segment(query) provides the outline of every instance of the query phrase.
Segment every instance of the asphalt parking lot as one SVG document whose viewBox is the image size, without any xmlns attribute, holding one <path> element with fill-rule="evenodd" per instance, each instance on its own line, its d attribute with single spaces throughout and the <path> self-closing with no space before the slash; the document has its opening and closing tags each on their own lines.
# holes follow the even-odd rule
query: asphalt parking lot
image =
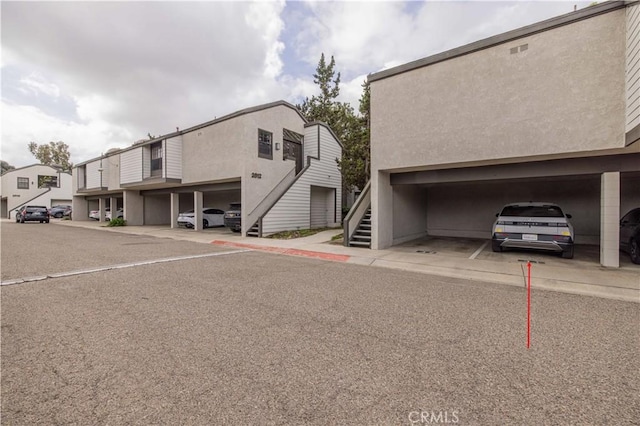
<svg viewBox="0 0 640 426">
<path fill-rule="evenodd" d="M 461 424 L 635 424 L 640 416 L 640 331 L 640 304 L 534 290 L 532 302 L 532 347 L 525 349 L 526 296 L 522 287 L 471 284 L 465 280 L 251 251 L 239 251 L 212 245 L 54 225 L 1 223 L 2 280 L 184 256 L 209 256 L 93 272 L 1 287 L 2 424 L 410 424 L 424 413 L 453 417 Z"/>
</svg>

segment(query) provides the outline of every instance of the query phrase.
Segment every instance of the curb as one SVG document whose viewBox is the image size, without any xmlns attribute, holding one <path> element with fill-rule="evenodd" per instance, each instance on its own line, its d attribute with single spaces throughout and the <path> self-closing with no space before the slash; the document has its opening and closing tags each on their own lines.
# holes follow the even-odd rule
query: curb
<svg viewBox="0 0 640 426">
<path fill-rule="evenodd" d="M 281 254 L 302 257 L 307 257 L 339 262 L 348 262 L 351 256 L 314 251 L 291 248 L 285 248 L 244 243 L 238 243 L 221 240 L 213 240 L 211 244 L 228 247 L 252 249 L 255 250 Z"/>
</svg>

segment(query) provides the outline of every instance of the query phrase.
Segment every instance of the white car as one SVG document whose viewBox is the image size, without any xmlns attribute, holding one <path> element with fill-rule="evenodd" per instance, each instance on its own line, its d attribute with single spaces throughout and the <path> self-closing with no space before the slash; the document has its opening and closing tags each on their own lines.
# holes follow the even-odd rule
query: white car
<svg viewBox="0 0 640 426">
<path fill-rule="evenodd" d="M 219 209 L 211 208 L 203 208 L 203 228 L 222 226 L 224 226 L 224 214 L 225 212 Z M 177 221 L 179 226 L 184 226 L 188 228 L 194 228 L 194 218 L 195 214 L 194 210 L 190 210 L 179 214 Z"/>
<path fill-rule="evenodd" d="M 95 220 L 99 220 L 100 214 L 99 210 L 92 210 L 89 215 L 90 218 Z M 110 218 L 110 210 L 111 209 L 107 208 L 105 210 L 105 219 L 108 215 Z"/>
<path fill-rule="evenodd" d="M 118 218 L 122 219 L 123 217 L 123 208 L 119 208 L 116 212 L 116 218 Z M 106 221 L 110 221 L 112 218 L 110 209 L 108 209 L 105 214 L 105 219 Z"/>
<path fill-rule="evenodd" d="M 573 259 L 574 251 L 574 230 L 569 220 L 572 215 L 564 213 L 560 207 L 552 203 L 534 202 L 523 202 L 505 205 L 501 212 L 496 214 L 497 219 L 493 226 L 492 239 L 492 248 L 494 252 L 499 252 L 509 248 L 545 250 L 560 253 L 563 258 Z"/>
</svg>

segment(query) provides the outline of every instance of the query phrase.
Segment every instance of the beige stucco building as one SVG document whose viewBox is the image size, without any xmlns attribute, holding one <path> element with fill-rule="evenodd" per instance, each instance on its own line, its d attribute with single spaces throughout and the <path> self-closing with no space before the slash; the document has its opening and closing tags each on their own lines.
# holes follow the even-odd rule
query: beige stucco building
<svg viewBox="0 0 640 426">
<path fill-rule="evenodd" d="M 71 205 L 72 195 L 72 177 L 70 173 L 62 171 L 61 167 L 55 167 L 39 164 L 32 165 L 6 171 L 0 178 L 0 217 L 14 219 L 17 211 L 22 207 L 28 205 L 36 205 L 50 208 L 56 205 Z"/>
<path fill-rule="evenodd" d="M 74 220 L 89 220 L 89 211 L 98 209 L 103 220 L 107 206 L 124 208 L 124 219 L 131 225 L 169 225 L 176 228 L 178 213 L 194 208 L 196 231 L 202 228 L 202 207 L 228 210 L 230 203 L 242 202 L 242 234 L 252 233 L 261 236 L 285 230 L 306 229 L 312 227 L 339 226 L 341 219 L 341 177 L 336 161 L 342 154 L 341 143 L 324 123 L 308 123 L 293 105 L 279 101 L 239 111 L 193 127 L 136 144 L 125 149 L 113 150 L 98 158 L 78 164 L 73 171 L 74 196 L 73 200 Z"/>
<path fill-rule="evenodd" d="M 427 235 L 490 238 L 495 215 L 505 203 L 531 200 L 554 202 L 573 215 L 577 243 L 600 244 L 602 265 L 618 267 L 618 230 L 620 216 L 640 204 L 640 25 L 640 5 L 636 2 L 609 1 L 371 75 L 371 142 L 372 174 L 370 190 L 364 199 L 371 205 L 371 248 L 379 249 Z"/>
</svg>

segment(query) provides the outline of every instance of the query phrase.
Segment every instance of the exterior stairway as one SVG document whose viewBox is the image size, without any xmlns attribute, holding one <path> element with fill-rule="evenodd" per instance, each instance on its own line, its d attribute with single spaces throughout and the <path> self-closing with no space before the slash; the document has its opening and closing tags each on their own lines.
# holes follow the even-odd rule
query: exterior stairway
<svg viewBox="0 0 640 426">
<path fill-rule="evenodd" d="M 260 237 L 260 230 L 259 225 L 260 221 L 258 221 L 248 230 L 246 235 L 252 237 Z"/>
<path fill-rule="evenodd" d="M 352 236 L 349 241 L 349 246 L 354 246 L 370 248 L 371 246 L 371 208 L 369 207 L 366 211 L 356 230 Z"/>
</svg>

